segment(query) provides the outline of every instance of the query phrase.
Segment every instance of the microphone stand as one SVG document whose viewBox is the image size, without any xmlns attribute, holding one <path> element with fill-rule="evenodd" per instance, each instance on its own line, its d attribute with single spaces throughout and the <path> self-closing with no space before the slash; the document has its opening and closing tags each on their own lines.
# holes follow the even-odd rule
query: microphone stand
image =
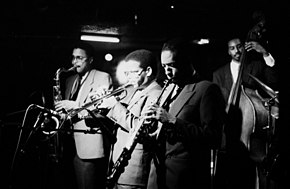
<svg viewBox="0 0 290 189">
<path fill-rule="evenodd" d="M 32 128 L 32 129 L 29 134 L 23 146 L 24 147 L 20 149 L 20 152 L 24 154 L 25 153 L 24 149 L 29 140 L 32 135 L 33 134 L 34 134 L 39 127 L 36 126 L 40 123 L 42 116 L 43 118 L 43 113 L 41 112 L 40 111 L 39 115 L 38 115 L 36 120 Z"/>
<path fill-rule="evenodd" d="M 62 128 L 54 129 L 50 129 L 50 131 L 63 132 L 81 132 L 85 134 L 95 134 L 99 132 L 99 129 L 96 130 L 95 128 L 94 130 L 92 126 L 90 129 L 60 129 Z M 41 130 L 43 130 L 42 128 Z M 53 134 L 52 135 L 53 137 Z"/>
<path fill-rule="evenodd" d="M 29 132 L 29 134 L 27 138 L 22 146 L 22 148 L 19 148 L 20 146 L 21 141 L 22 137 L 22 132 L 24 128 L 25 124 L 26 117 L 28 112 L 31 108 L 32 107 L 31 105 L 26 109 L 25 114 L 22 125 L 21 124 L 20 132 L 14 153 L 12 161 L 10 168 L 9 179 L 9 188 L 12 188 L 13 186 L 13 177 L 12 179 L 14 172 L 15 165 L 16 163 L 16 159 L 19 152 L 23 155 L 24 153 L 25 155 L 25 149 L 30 138 L 35 131 L 39 128 L 38 126 L 43 117 L 43 113 L 41 111 L 38 115 L 32 129 L 34 129 Z"/>
<path fill-rule="evenodd" d="M 264 106 L 268 108 L 268 125 L 263 129 L 267 129 L 266 136 L 266 153 L 265 157 L 266 161 L 265 163 L 266 163 L 265 173 L 266 177 L 265 185 L 265 189 L 268 189 L 270 186 L 270 180 L 269 175 L 270 177 L 270 171 L 271 167 L 268 167 L 272 164 L 269 165 L 269 160 L 271 163 L 271 158 L 273 157 L 270 157 L 271 153 L 270 152 L 270 147 L 272 143 L 273 136 L 275 135 L 275 125 L 273 124 L 272 113 L 272 107 L 275 103 L 276 99 L 276 96 L 275 96 L 266 101 L 265 102 Z"/>
</svg>

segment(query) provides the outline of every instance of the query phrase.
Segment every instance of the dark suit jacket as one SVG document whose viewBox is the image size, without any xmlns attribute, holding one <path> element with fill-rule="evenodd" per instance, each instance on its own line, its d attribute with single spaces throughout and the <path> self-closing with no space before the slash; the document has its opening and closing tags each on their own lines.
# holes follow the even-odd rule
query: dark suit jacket
<svg viewBox="0 0 290 189">
<path fill-rule="evenodd" d="M 147 188 L 170 188 L 175 189 L 188 188 L 188 186 L 199 188 L 210 187 L 210 148 L 216 145 L 219 145 L 221 133 L 221 128 L 224 118 L 224 103 L 222 95 L 218 86 L 208 81 L 201 81 L 196 83 L 186 85 L 171 106 L 169 110 L 170 113 L 177 118 L 175 125 L 163 125 L 161 132 L 164 132 L 166 136 L 165 152 L 160 155 L 161 164 L 152 164 L 148 186 Z M 162 142 L 162 133 L 160 133 L 161 140 Z M 168 95 L 165 91 L 164 96 Z M 163 150 L 160 148 L 159 152 Z"/>
<path fill-rule="evenodd" d="M 275 89 L 278 86 L 277 81 L 277 71 L 275 67 L 271 67 L 267 66 L 264 60 L 255 59 L 244 64 L 244 67 L 242 79 L 243 90 L 247 91 L 247 95 L 250 96 L 251 101 L 246 100 L 243 104 L 246 102 L 250 103 L 249 107 L 253 106 L 256 110 L 251 108 L 242 115 L 240 110 L 236 109 L 228 113 L 232 114 L 228 118 L 228 125 L 233 125 L 225 128 L 225 130 L 227 137 L 227 146 L 237 143 L 237 145 L 239 140 L 244 143 L 244 147 L 242 146 L 240 147 L 250 149 L 250 136 L 256 128 L 254 128 L 255 124 L 261 125 L 261 128 L 267 125 L 267 110 L 263 107 L 262 100 L 256 95 L 254 90 L 257 90 L 260 96 L 264 98 L 269 98 L 256 81 L 252 79 L 249 75 L 250 74 L 254 76 L 260 80 L 265 84 Z M 232 75 L 230 69 L 230 62 L 216 70 L 213 74 L 213 82 L 218 84 L 222 91 L 225 101 L 228 102 L 228 100 L 233 82 Z M 247 124 L 241 124 L 241 119 L 244 117 L 249 117 L 248 120 L 243 120 L 244 123 L 255 116 L 260 118 L 256 118 L 257 122 Z M 253 116 L 247 116 L 248 112 L 252 112 Z M 241 125 L 243 127 L 234 127 Z M 232 148 L 238 148 L 237 147 L 230 147 Z"/>
<path fill-rule="evenodd" d="M 259 85 L 247 74 L 250 74 L 256 77 L 267 85 L 275 89 L 277 88 L 277 73 L 276 68 L 272 68 L 268 66 L 263 61 L 255 60 L 257 61 L 253 61 L 249 64 L 244 64 L 244 67 L 242 79 L 242 84 L 246 87 L 253 89 L 259 89 Z M 213 72 L 213 82 L 218 84 L 221 88 L 223 94 L 226 101 L 226 103 L 230 93 L 230 92 L 233 81 L 230 69 L 230 63 L 227 64 L 219 68 Z"/>
</svg>

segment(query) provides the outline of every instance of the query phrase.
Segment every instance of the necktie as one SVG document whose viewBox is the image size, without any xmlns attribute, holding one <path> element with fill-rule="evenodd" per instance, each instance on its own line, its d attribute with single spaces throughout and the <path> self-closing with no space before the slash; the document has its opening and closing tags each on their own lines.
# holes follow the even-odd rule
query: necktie
<svg viewBox="0 0 290 189">
<path fill-rule="evenodd" d="M 79 90 L 81 85 L 81 81 L 82 77 L 78 75 L 78 76 L 75 81 L 73 86 L 72 89 L 70 97 L 71 100 L 76 100 L 78 93 Z"/>
<path fill-rule="evenodd" d="M 170 93 L 170 94 L 166 100 L 163 106 L 163 108 L 167 110 L 168 111 L 170 107 L 170 106 L 172 103 L 176 98 L 179 94 L 179 92 L 180 92 L 182 88 L 181 88 L 177 85 L 175 84 Z"/>
</svg>

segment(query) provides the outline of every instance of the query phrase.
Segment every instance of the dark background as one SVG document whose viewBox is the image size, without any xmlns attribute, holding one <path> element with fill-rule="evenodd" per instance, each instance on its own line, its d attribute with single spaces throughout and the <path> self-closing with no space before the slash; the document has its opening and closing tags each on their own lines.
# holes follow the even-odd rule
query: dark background
<svg viewBox="0 0 290 189">
<path fill-rule="evenodd" d="M 187 36 L 193 40 L 203 38 L 210 38 L 210 44 L 200 47 L 200 58 L 204 67 L 208 70 L 207 75 L 210 79 L 212 71 L 221 65 L 225 64 L 228 59 L 226 44 L 227 37 L 235 33 L 246 34 L 253 24 L 251 16 L 254 10 L 262 10 L 266 15 L 269 42 L 271 46 L 271 53 L 275 58 L 279 68 L 281 85 L 279 89 L 281 101 L 281 119 L 288 122 L 288 101 L 289 91 L 287 74 L 287 67 L 290 59 L 289 42 L 289 23 L 290 11 L 288 6 L 277 1 L 257 0 L 226 0 L 222 1 L 200 0 L 144 0 L 140 1 L 132 0 L 115 1 L 111 0 L 14 0 L 2 5 L 0 14 L 1 24 L 0 36 L 1 78 L 0 115 L 1 129 L 0 133 L 1 161 L 1 171 L 5 175 L 3 185 L 7 186 L 9 171 L 19 132 L 19 128 L 23 123 L 25 112 L 29 105 L 33 103 L 48 107 L 50 106 L 53 81 L 56 70 L 61 67 L 71 68 L 71 47 L 74 42 L 79 39 L 83 26 L 99 26 L 105 28 L 115 27 L 119 29 L 121 42 L 117 44 L 110 44 L 91 42 L 96 51 L 96 67 L 108 72 L 114 77 L 115 69 L 119 60 L 131 51 L 140 48 L 146 48 L 159 54 L 162 44 L 166 39 L 178 35 Z M 33 167 L 27 171 L 28 183 L 37 178 L 36 187 L 45 187 L 39 179 L 42 169 Z M 106 53 L 111 53 L 114 57 L 113 61 L 107 63 L 103 58 Z M 35 115 L 28 115 L 31 119 L 35 119 Z M 174 9 L 169 8 L 174 5 Z"/>
</svg>

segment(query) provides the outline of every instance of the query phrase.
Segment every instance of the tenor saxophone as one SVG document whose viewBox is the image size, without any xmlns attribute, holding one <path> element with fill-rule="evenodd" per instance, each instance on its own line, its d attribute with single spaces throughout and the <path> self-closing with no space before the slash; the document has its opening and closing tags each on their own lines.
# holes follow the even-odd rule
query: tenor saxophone
<svg viewBox="0 0 290 189">
<path fill-rule="evenodd" d="M 49 136 L 53 136 L 57 131 L 61 125 L 62 125 L 64 120 L 62 120 L 62 118 L 61 113 L 56 113 L 54 114 L 46 114 L 45 119 L 41 125 L 42 131 L 45 135 Z M 60 74 L 64 72 L 74 71 L 75 67 L 72 67 L 68 69 L 60 68 L 56 71 L 54 79 L 53 92 L 53 105 L 55 106 L 56 103 L 62 100 L 62 96 L 60 80 Z M 53 111 L 55 110 L 50 110 Z"/>
<path fill-rule="evenodd" d="M 66 120 L 62 120 L 61 116 L 49 114 L 45 114 L 44 119 L 41 125 L 42 131 L 47 137 L 49 144 L 49 156 L 53 162 L 54 162 L 58 163 L 61 157 L 62 157 L 63 147 L 61 140 L 61 137 L 57 131 L 58 131 L 64 122 Z M 60 74 L 64 72 L 68 72 L 74 70 L 75 68 L 76 67 L 72 67 L 68 69 L 60 68 L 56 71 L 54 81 L 56 82 L 53 86 L 53 102 L 55 106 L 55 103 L 62 100 L 61 88 L 60 81 Z"/>
<path fill-rule="evenodd" d="M 124 171 L 126 166 L 127 166 L 130 159 L 131 159 L 131 155 L 134 150 L 136 146 L 140 141 L 143 138 L 150 133 L 151 128 L 153 128 L 156 123 L 155 121 L 149 122 L 144 118 L 140 120 L 134 131 L 130 137 L 125 147 L 124 147 L 122 152 L 112 167 L 111 172 L 108 174 L 107 179 L 107 183 L 109 188 L 112 188 L 117 181 L 120 176 Z M 166 80 L 163 88 L 162 89 L 161 93 L 158 97 L 154 103 L 158 105 L 160 104 L 160 102 L 162 95 L 169 84 L 171 82 L 168 80 Z"/>
</svg>

